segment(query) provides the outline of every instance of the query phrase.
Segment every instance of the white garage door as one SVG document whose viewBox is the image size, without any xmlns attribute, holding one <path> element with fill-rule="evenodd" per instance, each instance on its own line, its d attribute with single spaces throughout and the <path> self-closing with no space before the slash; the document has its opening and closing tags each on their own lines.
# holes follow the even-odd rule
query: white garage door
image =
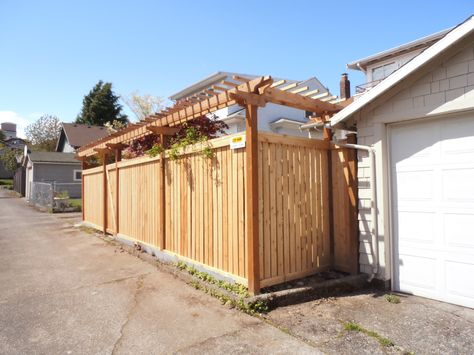
<svg viewBox="0 0 474 355">
<path fill-rule="evenodd" d="M 394 246 L 394 282 L 397 290 L 474 308 L 474 114 L 468 116 L 400 125 L 390 127 L 391 182 L 392 189 Z"/>
</svg>

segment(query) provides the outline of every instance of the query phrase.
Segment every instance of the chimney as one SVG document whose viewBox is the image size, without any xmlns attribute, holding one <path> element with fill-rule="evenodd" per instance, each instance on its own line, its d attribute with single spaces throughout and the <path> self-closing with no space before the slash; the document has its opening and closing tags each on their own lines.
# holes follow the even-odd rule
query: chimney
<svg viewBox="0 0 474 355">
<path fill-rule="evenodd" d="M 343 99 L 348 99 L 351 97 L 350 86 L 350 82 L 348 78 L 348 74 L 347 73 L 343 73 L 341 77 L 340 84 L 340 98 Z"/>
</svg>

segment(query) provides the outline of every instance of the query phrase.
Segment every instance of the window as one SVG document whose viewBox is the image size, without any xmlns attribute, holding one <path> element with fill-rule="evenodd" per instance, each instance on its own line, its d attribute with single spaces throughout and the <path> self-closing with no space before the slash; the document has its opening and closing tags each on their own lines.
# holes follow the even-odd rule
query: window
<svg viewBox="0 0 474 355">
<path fill-rule="evenodd" d="M 392 73 L 397 69 L 396 64 L 397 63 L 393 62 L 388 64 L 372 69 L 372 81 L 382 80 L 388 76 Z"/>
<path fill-rule="evenodd" d="M 74 173 L 73 178 L 73 180 L 76 181 L 81 181 L 82 179 L 82 171 L 80 170 L 74 170 L 73 175 Z"/>
</svg>

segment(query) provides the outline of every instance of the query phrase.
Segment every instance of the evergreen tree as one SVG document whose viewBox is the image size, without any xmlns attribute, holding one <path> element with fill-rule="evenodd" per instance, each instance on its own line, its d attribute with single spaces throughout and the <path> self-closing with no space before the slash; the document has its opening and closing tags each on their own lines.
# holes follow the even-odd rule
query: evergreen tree
<svg viewBox="0 0 474 355">
<path fill-rule="evenodd" d="M 105 83 L 100 80 L 83 100 L 83 106 L 81 112 L 76 119 L 76 123 L 95 125 L 99 125 L 102 126 L 107 123 L 111 123 L 114 121 L 118 121 L 122 123 L 128 123 L 128 119 L 126 115 L 122 114 L 122 107 L 118 102 L 120 97 L 112 92 L 112 83 Z"/>
</svg>

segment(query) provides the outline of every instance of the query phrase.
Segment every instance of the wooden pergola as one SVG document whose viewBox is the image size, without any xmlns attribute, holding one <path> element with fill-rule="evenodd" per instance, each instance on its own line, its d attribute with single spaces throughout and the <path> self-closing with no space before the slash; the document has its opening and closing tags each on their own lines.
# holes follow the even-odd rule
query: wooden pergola
<svg viewBox="0 0 474 355">
<path fill-rule="evenodd" d="M 77 153 L 77 158 L 84 162 L 87 157 L 97 154 L 104 156 L 115 152 L 116 160 L 120 160 L 121 150 L 129 143 L 136 139 L 152 134 L 158 134 L 163 142 L 163 137 L 175 134 L 179 125 L 193 119 L 226 107 L 237 104 L 246 108 L 246 159 L 247 169 L 246 190 L 246 218 L 248 265 L 248 284 L 250 293 L 258 293 L 260 289 L 259 265 L 258 190 L 258 130 L 257 121 L 258 107 L 263 107 L 268 103 L 272 103 L 312 112 L 324 121 L 330 116 L 342 109 L 342 105 L 331 103 L 322 99 L 304 96 L 299 93 L 277 88 L 282 82 L 275 82 L 270 76 L 251 79 L 233 76 L 235 82 L 223 81 L 221 86 L 215 86 L 201 94 L 177 103 L 173 106 L 163 110 L 104 138 L 81 147 Z M 106 175 L 104 158 L 104 180 Z M 164 175 L 164 164 L 160 166 Z M 107 199 L 104 195 L 104 207 Z M 165 211 L 161 211 L 163 219 Z"/>
</svg>

